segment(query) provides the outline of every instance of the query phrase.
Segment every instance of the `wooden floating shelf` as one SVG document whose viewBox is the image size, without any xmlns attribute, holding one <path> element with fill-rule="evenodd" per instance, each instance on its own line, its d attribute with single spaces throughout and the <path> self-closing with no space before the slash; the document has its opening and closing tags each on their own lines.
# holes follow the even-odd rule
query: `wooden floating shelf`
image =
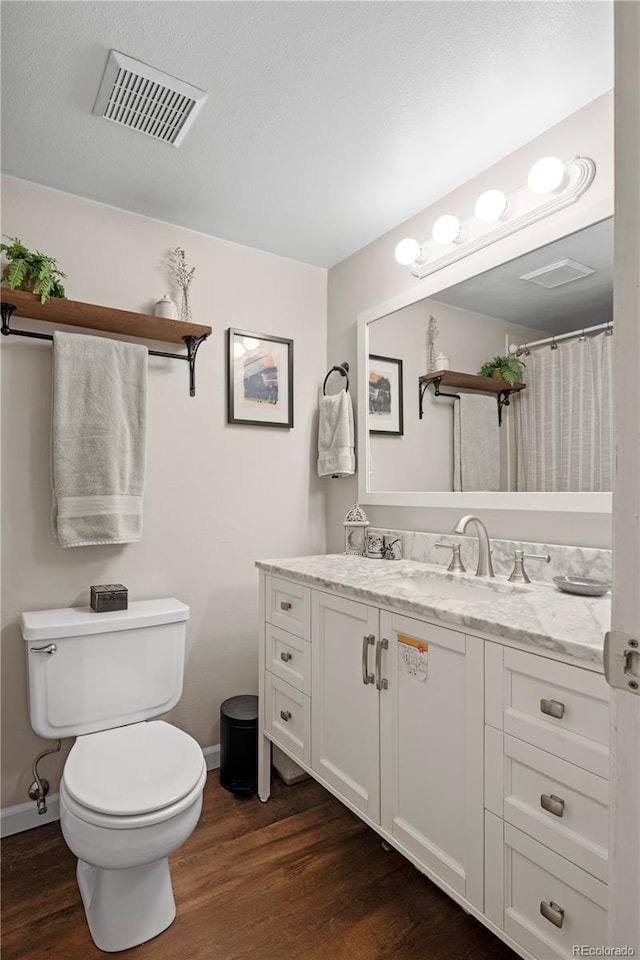
<svg viewBox="0 0 640 960">
<path fill-rule="evenodd" d="M 434 388 L 434 397 L 444 396 L 457 399 L 458 394 L 443 393 L 440 388 L 444 386 L 496 395 L 498 411 L 498 425 L 501 426 L 503 407 L 510 405 L 509 396 L 526 388 L 526 384 L 518 382 L 513 385 L 504 380 L 448 370 L 438 370 L 418 378 L 419 392 L 419 418 L 423 419 L 423 401 L 425 392 L 431 384 Z"/>
<path fill-rule="evenodd" d="M 183 344 L 183 337 L 191 336 L 197 339 L 212 334 L 212 327 L 185 322 L 70 300 L 65 298 L 51 298 L 43 305 L 36 294 L 18 290 L 11 290 L 4 286 L 0 288 L 1 302 L 15 306 L 15 316 L 25 319 L 32 319 L 102 331 L 145 339 Z"/>
<path fill-rule="evenodd" d="M 504 380 L 491 377 L 486 377 L 447 370 L 440 370 L 419 377 L 419 383 L 427 386 L 435 380 L 439 380 L 440 386 L 444 386 L 499 394 L 505 392 L 516 392 L 525 388 L 526 384 L 517 382 L 513 385 Z"/>
</svg>

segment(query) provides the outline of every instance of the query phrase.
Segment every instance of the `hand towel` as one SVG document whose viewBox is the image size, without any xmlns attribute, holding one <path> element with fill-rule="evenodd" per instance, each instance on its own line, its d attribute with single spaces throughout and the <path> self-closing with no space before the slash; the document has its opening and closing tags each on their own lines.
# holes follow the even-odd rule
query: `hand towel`
<svg viewBox="0 0 640 960">
<path fill-rule="evenodd" d="M 500 489 L 500 437 L 496 401 L 494 397 L 475 394 L 462 394 L 454 403 L 454 466 L 453 491 L 496 491 Z"/>
<path fill-rule="evenodd" d="M 320 477 L 343 477 L 353 475 L 355 471 L 354 426 L 352 403 L 348 392 L 344 390 L 339 393 L 320 397 L 318 452 L 318 473 Z"/>
<path fill-rule="evenodd" d="M 108 339 L 56 331 L 54 335 L 53 362 L 52 444 L 53 530 L 62 547 L 135 542 L 140 540 L 142 531 L 142 498 L 144 486 L 146 433 L 147 351 L 145 346 Z"/>
</svg>

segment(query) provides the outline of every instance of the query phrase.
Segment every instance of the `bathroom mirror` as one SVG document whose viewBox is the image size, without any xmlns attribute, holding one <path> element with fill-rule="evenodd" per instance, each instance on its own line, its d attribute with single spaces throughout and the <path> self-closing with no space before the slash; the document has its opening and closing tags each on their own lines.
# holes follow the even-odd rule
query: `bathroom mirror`
<svg viewBox="0 0 640 960">
<path fill-rule="evenodd" d="M 612 461 L 613 255 L 613 218 L 607 218 L 471 277 L 393 310 L 382 308 L 360 318 L 359 355 L 359 497 L 365 503 L 603 512 L 610 510 Z M 512 393 L 499 392 L 495 374 L 488 380 L 467 380 L 496 356 L 514 356 L 522 363 L 524 388 Z M 380 356 L 401 364 L 404 385 L 401 410 L 392 409 L 397 390 L 385 391 L 378 368 Z M 403 422 L 403 433 L 381 430 L 380 395 L 393 397 L 387 412 L 390 422 Z M 420 381 L 429 371 L 446 371 L 441 380 Z M 515 355 L 511 347 L 529 345 Z"/>
</svg>

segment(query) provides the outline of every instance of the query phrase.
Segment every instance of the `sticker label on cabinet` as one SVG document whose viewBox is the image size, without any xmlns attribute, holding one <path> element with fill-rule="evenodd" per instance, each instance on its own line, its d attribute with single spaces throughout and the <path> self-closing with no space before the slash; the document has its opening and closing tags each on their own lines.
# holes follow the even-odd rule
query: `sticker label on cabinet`
<svg viewBox="0 0 640 960">
<path fill-rule="evenodd" d="M 428 652 L 429 646 L 427 642 L 421 641 L 403 634 L 397 634 L 397 640 L 400 645 L 400 661 L 402 670 L 408 675 L 418 680 L 423 681 L 428 677 Z"/>
</svg>

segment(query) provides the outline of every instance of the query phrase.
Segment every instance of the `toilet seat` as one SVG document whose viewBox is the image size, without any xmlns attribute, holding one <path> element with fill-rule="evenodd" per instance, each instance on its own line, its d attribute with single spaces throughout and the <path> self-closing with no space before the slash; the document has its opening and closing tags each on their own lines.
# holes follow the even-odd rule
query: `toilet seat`
<svg viewBox="0 0 640 960">
<path fill-rule="evenodd" d="M 87 822 L 110 824 L 114 826 L 138 826 L 173 816 L 189 805 L 202 789 L 206 775 L 206 766 L 202 750 L 193 738 L 164 721 L 149 721 L 78 737 L 66 761 L 61 788 L 70 809 Z"/>
</svg>

